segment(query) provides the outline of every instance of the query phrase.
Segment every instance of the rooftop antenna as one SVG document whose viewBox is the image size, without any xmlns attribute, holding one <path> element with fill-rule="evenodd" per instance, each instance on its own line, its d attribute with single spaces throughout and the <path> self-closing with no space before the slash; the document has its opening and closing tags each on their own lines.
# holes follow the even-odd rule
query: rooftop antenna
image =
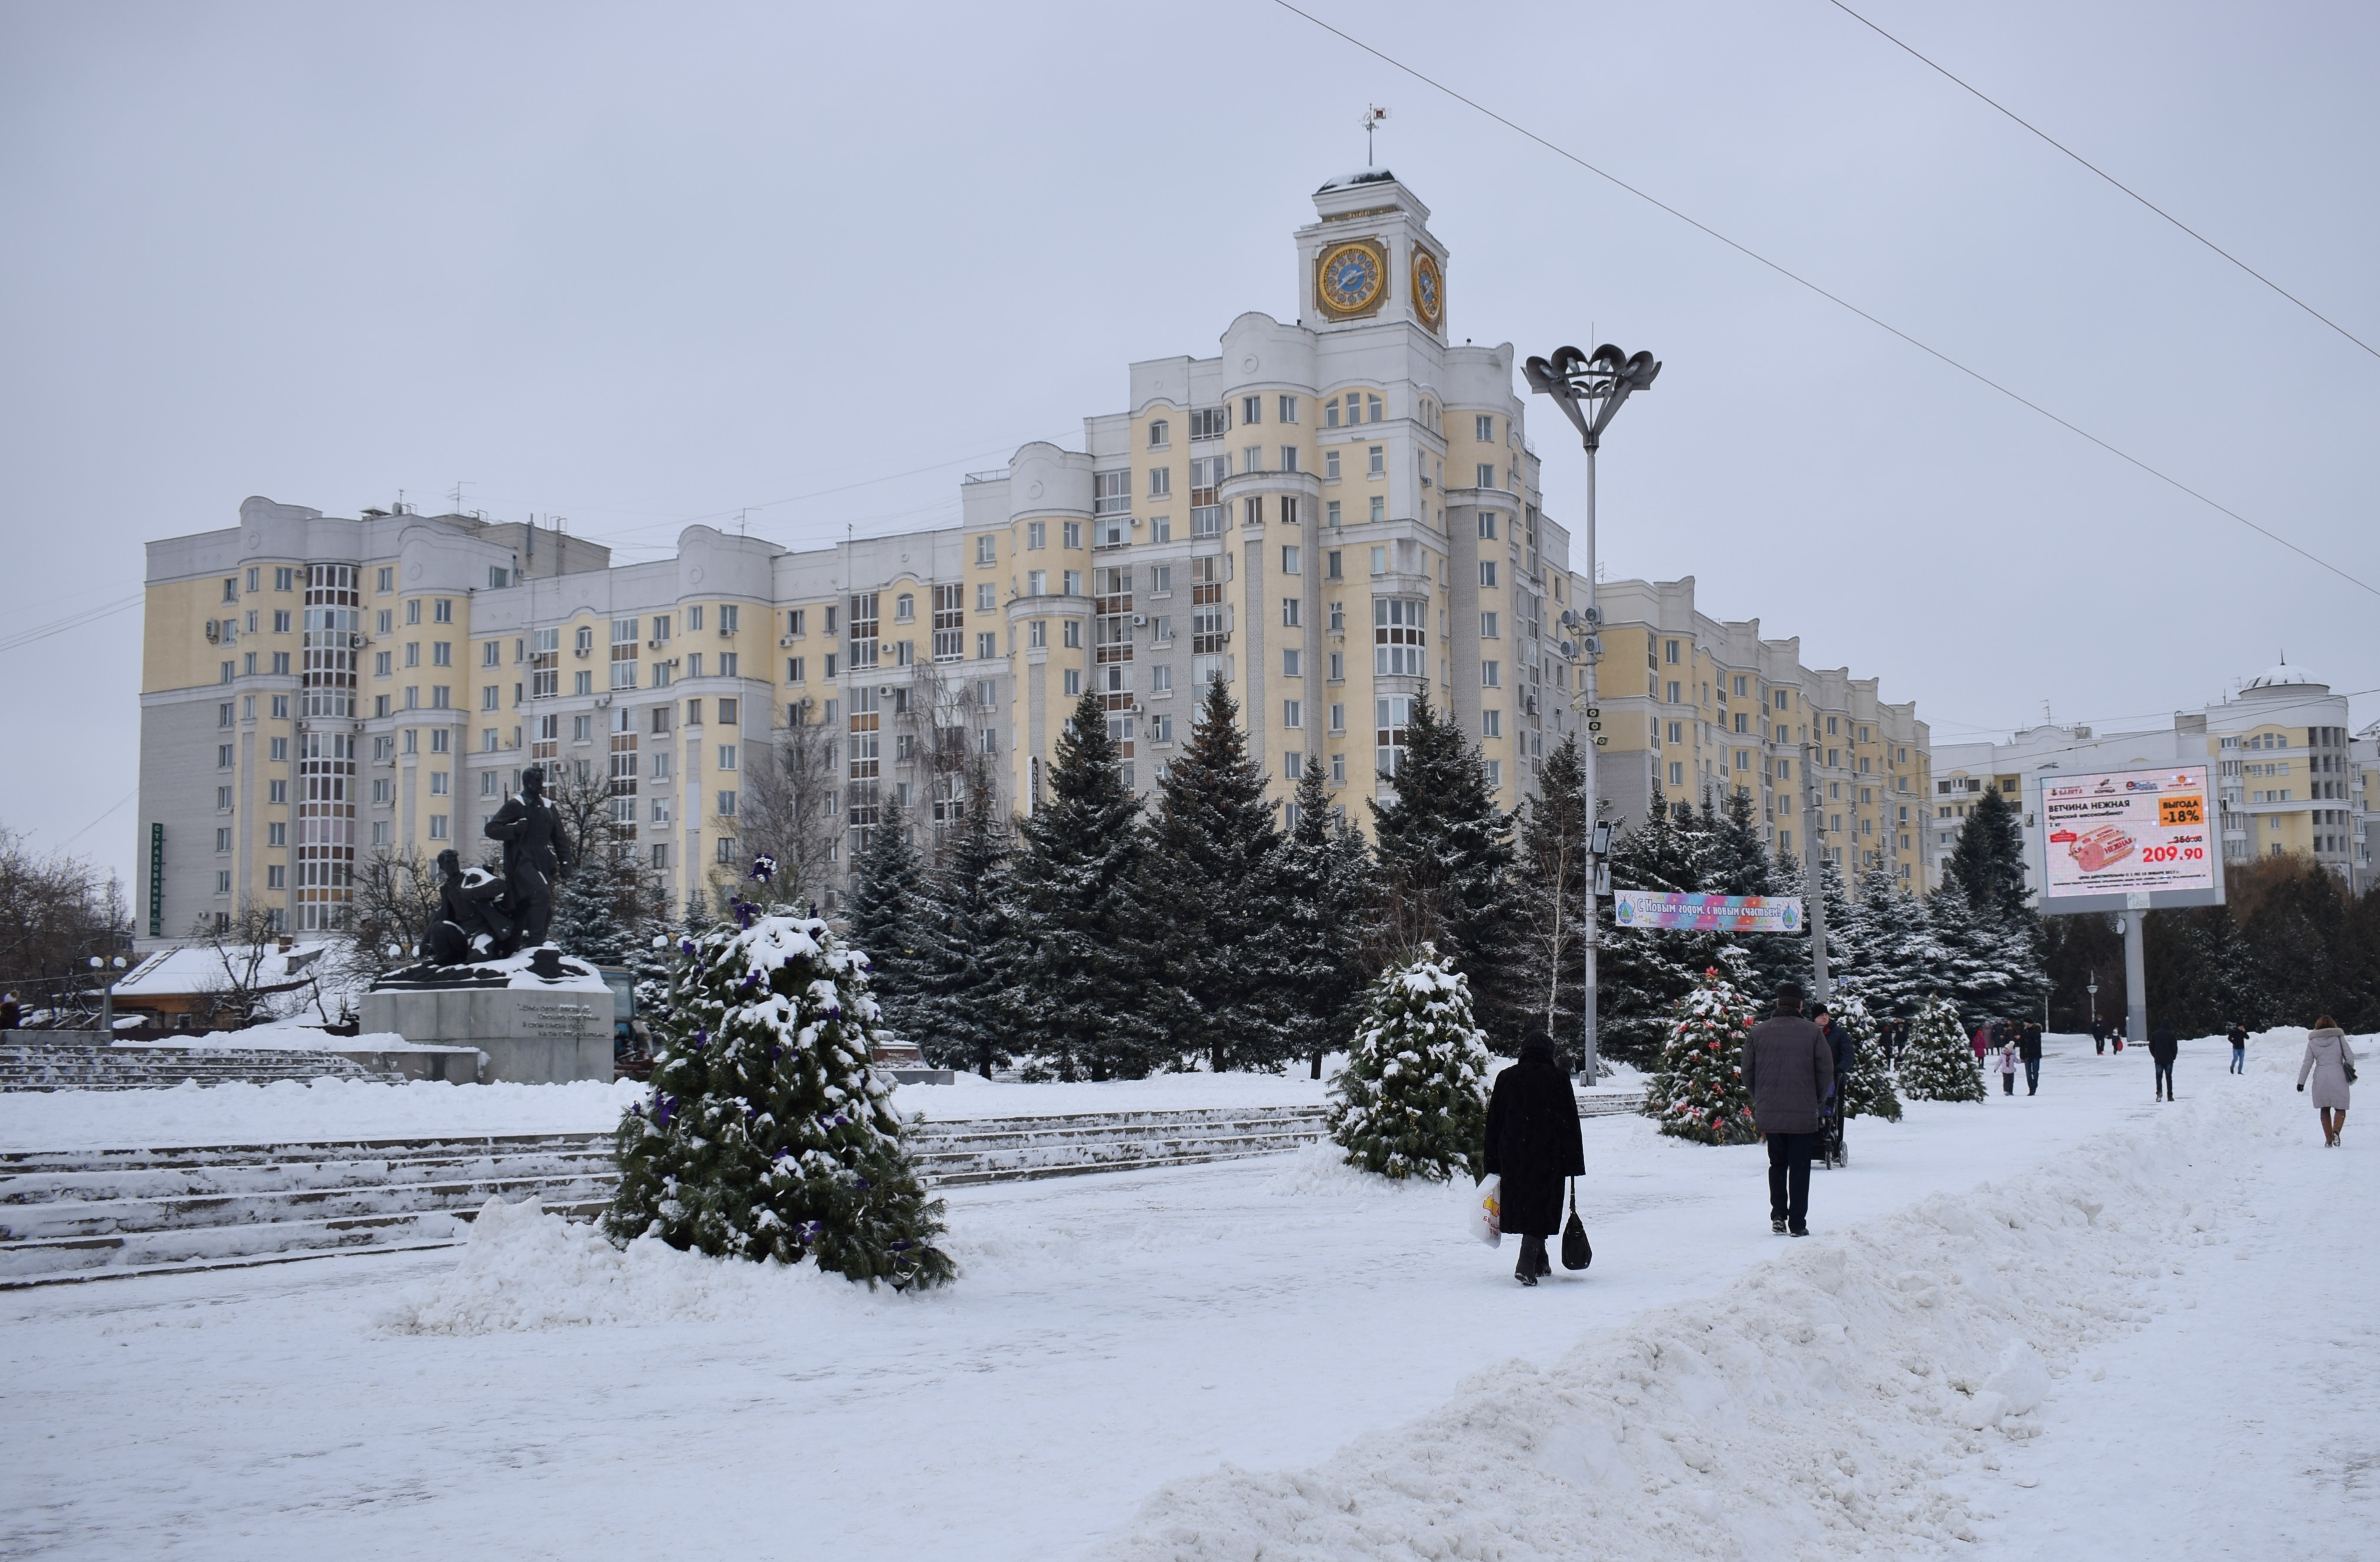
<svg viewBox="0 0 2380 1562">
<path fill-rule="evenodd" d="M 449 495 L 451 513 L 459 515 L 464 513 L 463 505 L 468 480 L 457 480 Z"/>
<path fill-rule="evenodd" d="M 1373 136 L 1378 127 L 1389 117 L 1390 111 L 1386 106 L 1368 105 L 1360 122 L 1366 134 L 1366 147 L 1367 167 L 1376 165 L 1373 146 Z"/>
</svg>

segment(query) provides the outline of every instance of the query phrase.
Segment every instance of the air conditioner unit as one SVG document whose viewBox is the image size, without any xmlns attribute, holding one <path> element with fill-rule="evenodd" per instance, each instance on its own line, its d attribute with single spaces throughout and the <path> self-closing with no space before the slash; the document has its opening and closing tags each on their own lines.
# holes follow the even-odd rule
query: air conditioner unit
<svg viewBox="0 0 2380 1562">
<path fill-rule="evenodd" d="M 647 641 L 648 649 L 657 651 L 662 648 L 665 642 L 660 639 L 651 639 Z"/>
<path fill-rule="evenodd" d="M 222 637 L 222 628 L 219 620 L 210 619 L 205 624 L 205 637 L 209 643 L 220 643 Z"/>
<path fill-rule="evenodd" d="M 1145 627 L 1148 621 L 1147 616 L 1142 614 L 1135 614 L 1132 618 L 1132 624 L 1135 627 Z"/>
<path fill-rule="evenodd" d="M 576 648 L 574 653 L 577 659 L 586 659 L 591 655 L 591 648 Z"/>
<path fill-rule="evenodd" d="M 612 697 L 607 694 L 597 698 L 595 702 L 596 708 L 600 709 L 608 708 L 612 703 Z"/>
<path fill-rule="evenodd" d="M 719 638 L 733 638 L 735 631 L 722 625 L 718 630 Z"/>
<path fill-rule="evenodd" d="M 779 642 L 781 648 L 790 648 L 796 642 L 794 636 L 783 636 Z"/>
<path fill-rule="evenodd" d="M 350 650 L 363 650 L 368 645 L 368 640 L 366 636 L 360 633 L 355 633 L 350 635 Z"/>
</svg>

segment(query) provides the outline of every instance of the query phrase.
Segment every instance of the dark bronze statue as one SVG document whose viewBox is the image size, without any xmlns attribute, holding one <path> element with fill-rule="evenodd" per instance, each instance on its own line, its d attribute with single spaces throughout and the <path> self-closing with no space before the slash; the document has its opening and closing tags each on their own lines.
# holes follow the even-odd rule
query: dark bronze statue
<svg viewBox="0 0 2380 1562">
<path fill-rule="evenodd" d="M 436 861 L 442 877 L 439 905 L 429 924 L 421 946 L 425 958 L 434 964 L 453 965 L 483 958 L 499 958 L 513 952 L 518 943 L 518 929 L 503 906 L 505 884 L 482 868 L 462 869 L 457 853 L 452 848 L 441 852 Z"/>
<path fill-rule="evenodd" d="M 553 909 L 553 885 L 559 875 L 574 865 L 573 848 L 559 815 L 542 793 L 545 777 L 542 766 L 532 765 L 522 773 L 522 791 L 507 801 L 484 827 L 487 837 L 503 843 L 507 910 L 517 921 L 521 943 L 533 946 L 545 944 Z"/>
</svg>

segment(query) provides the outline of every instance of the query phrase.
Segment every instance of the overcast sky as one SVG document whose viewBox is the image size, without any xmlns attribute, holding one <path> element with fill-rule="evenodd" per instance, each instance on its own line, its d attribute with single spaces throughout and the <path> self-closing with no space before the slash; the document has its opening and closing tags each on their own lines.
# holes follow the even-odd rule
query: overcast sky
<svg viewBox="0 0 2380 1562">
<path fill-rule="evenodd" d="M 2379 601 L 1265 0 L 1197 6 L 307 6 L 7 5 L 0 35 L 0 519 L 19 631 L 138 592 L 146 539 L 230 525 L 251 493 L 341 514 L 393 500 L 545 517 L 648 559 L 699 518 L 798 545 L 957 520 L 958 477 L 1123 405 L 1130 360 L 1208 352 L 1242 310 L 1295 317 L 1293 232 L 1322 179 L 1363 164 L 1366 104 L 1392 108 L 1378 153 L 1434 210 L 1457 339 L 1653 348 L 1667 368 L 1606 439 L 1601 538 L 1608 576 L 1696 577 L 1703 609 L 1800 638 L 1806 662 L 1877 677 L 1948 741 L 2056 718 L 2155 726 L 2282 655 L 2351 690 L 2380 684 Z M 1820 0 L 1699 6 L 1312 4 L 1317 12 L 2362 578 L 2380 584 L 2374 454 L 2380 364 Z M 1866 0 L 1858 7 L 2362 336 L 2379 346 L 2380 8 L 2345 5 L 2009 4 L 1959 8 Z M 0 824 L 131 873 L 140 618 L 131 611 L 5 653 L 11 752 L 0 774 Z M 1553 514 L 1578 520 L 1582 461 L 1548 408 L 1533 423 Z"/>
</svg>

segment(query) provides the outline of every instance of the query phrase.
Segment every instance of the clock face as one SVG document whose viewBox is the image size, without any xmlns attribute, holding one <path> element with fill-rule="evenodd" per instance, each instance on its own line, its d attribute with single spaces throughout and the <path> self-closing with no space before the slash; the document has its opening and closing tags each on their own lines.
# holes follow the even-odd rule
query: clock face
<svg viewBox="0 0 2380 1562">
<path fill-rule="evenodd" d="M 1351 313 L 1370 307 L 1379 297 L 1384 279 L 1383 269 L 1378 254 L 1367 245 L 1344 244 L 1324 254 L 1319 268 L 1319 290 L 1323 302 L 1335 312 Z"/>
<path fill-rule="evenodd" d="M 1441 321 L 1443 309 L 1443 280 L 1438 262 L 1426 251 L 1416 250 L 1413 272 L 1414 294 L 1418 312 L 1425 323 L 1435 329 Z"/>
</svg>

